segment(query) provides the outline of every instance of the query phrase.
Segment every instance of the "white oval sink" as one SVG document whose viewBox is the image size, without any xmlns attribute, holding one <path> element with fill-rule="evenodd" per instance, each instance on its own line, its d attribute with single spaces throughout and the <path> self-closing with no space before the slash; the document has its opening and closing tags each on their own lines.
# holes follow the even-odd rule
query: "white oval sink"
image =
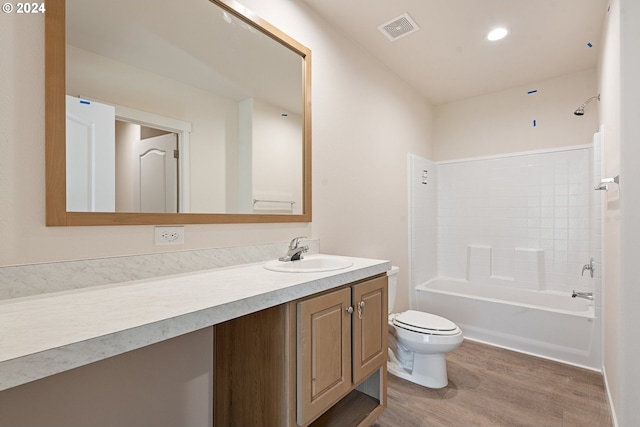
<svg viewBox="0 0 640 427">
<path fill-rule="evenodd" d="M 268 270 L 280 272 L 303 273 L 322 272 L 342 269 L 347 268 L 354 264 L 350 261 L 344 258 L 322 255 L 309 255 L 301 260 L 284 262 L 277 260 L 269 261 L 263 267 Z"/>
</svg>

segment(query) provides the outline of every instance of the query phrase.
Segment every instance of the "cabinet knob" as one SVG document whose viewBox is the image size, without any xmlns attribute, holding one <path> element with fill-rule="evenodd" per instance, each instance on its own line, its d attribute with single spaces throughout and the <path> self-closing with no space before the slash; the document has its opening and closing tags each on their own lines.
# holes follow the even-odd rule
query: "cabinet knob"
<svg viewBox="0 0 640 427">
<path fill-rule="evenodd" d="M 352 314 L 354 310 L 352 306 L 350 306 L 345 309 L 345 310 L 348 314 Z"/>
</svg>

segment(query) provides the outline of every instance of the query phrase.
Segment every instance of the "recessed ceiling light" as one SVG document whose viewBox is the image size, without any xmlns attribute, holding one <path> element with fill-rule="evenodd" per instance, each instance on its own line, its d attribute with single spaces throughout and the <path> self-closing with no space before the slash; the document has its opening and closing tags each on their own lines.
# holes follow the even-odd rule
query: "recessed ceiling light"
<svg viewBox="0 0 640 427">
<path fill-rule="evenodd" d="M 508 29 L 503 27 L 499 27 L 492 30 L 487 34 L 487 39 L 490 41 L 496 41 L 501 39 L 505 37 L 508 33 Z"/>
</svg>

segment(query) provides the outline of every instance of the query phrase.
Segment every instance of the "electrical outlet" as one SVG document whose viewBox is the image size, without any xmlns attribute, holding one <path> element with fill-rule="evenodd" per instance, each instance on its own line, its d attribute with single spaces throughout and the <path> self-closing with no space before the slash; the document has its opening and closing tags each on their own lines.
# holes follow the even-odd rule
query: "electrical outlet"
<svg viewBox="0 0 640 427">
<path fill-rule="evenodd" d="M 155 245 L 169 245 L 184 244 L 184 226 L 156 226 L 154 231 L 155 239 Z"/>
</svg>

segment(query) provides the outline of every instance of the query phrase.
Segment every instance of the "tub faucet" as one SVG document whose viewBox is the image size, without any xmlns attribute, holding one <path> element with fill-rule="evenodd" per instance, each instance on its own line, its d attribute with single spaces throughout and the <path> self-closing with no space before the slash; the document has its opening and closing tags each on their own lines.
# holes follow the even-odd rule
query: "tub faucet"
<svg viewBox="0 0 640 427">
<path fill-rule="evenodd" d="M 303 259 L 303 253 L 309 250 L 309 246 L 299 246 L 300 239 L 306 238 L 305 236 L 295 237 L 295 238 L 291 240 L 287 254 L 284 256 L 279 258 L 279 261 L 287 262 L 291 261 L 295 261 Z"/>
<path fill-rule="evenodd" d="M 572 298 L 577 298 L 575 297 L 584 298 L 592 301 L 594 300 L 594 296 L 592 292 L 576 292 L 575 289 L 572 293 Z"/>
<path fill-rule="evenodd" d="M 589 270 L 590 274 L 590 275 L 593 279 L 594 273 L 594 260 L 595 259 L 591 258 L 589 263 L 584 265 L 582 269 L 581 275 L 582 275 L 583 277 L 585 270 Z"/>
</svg>

